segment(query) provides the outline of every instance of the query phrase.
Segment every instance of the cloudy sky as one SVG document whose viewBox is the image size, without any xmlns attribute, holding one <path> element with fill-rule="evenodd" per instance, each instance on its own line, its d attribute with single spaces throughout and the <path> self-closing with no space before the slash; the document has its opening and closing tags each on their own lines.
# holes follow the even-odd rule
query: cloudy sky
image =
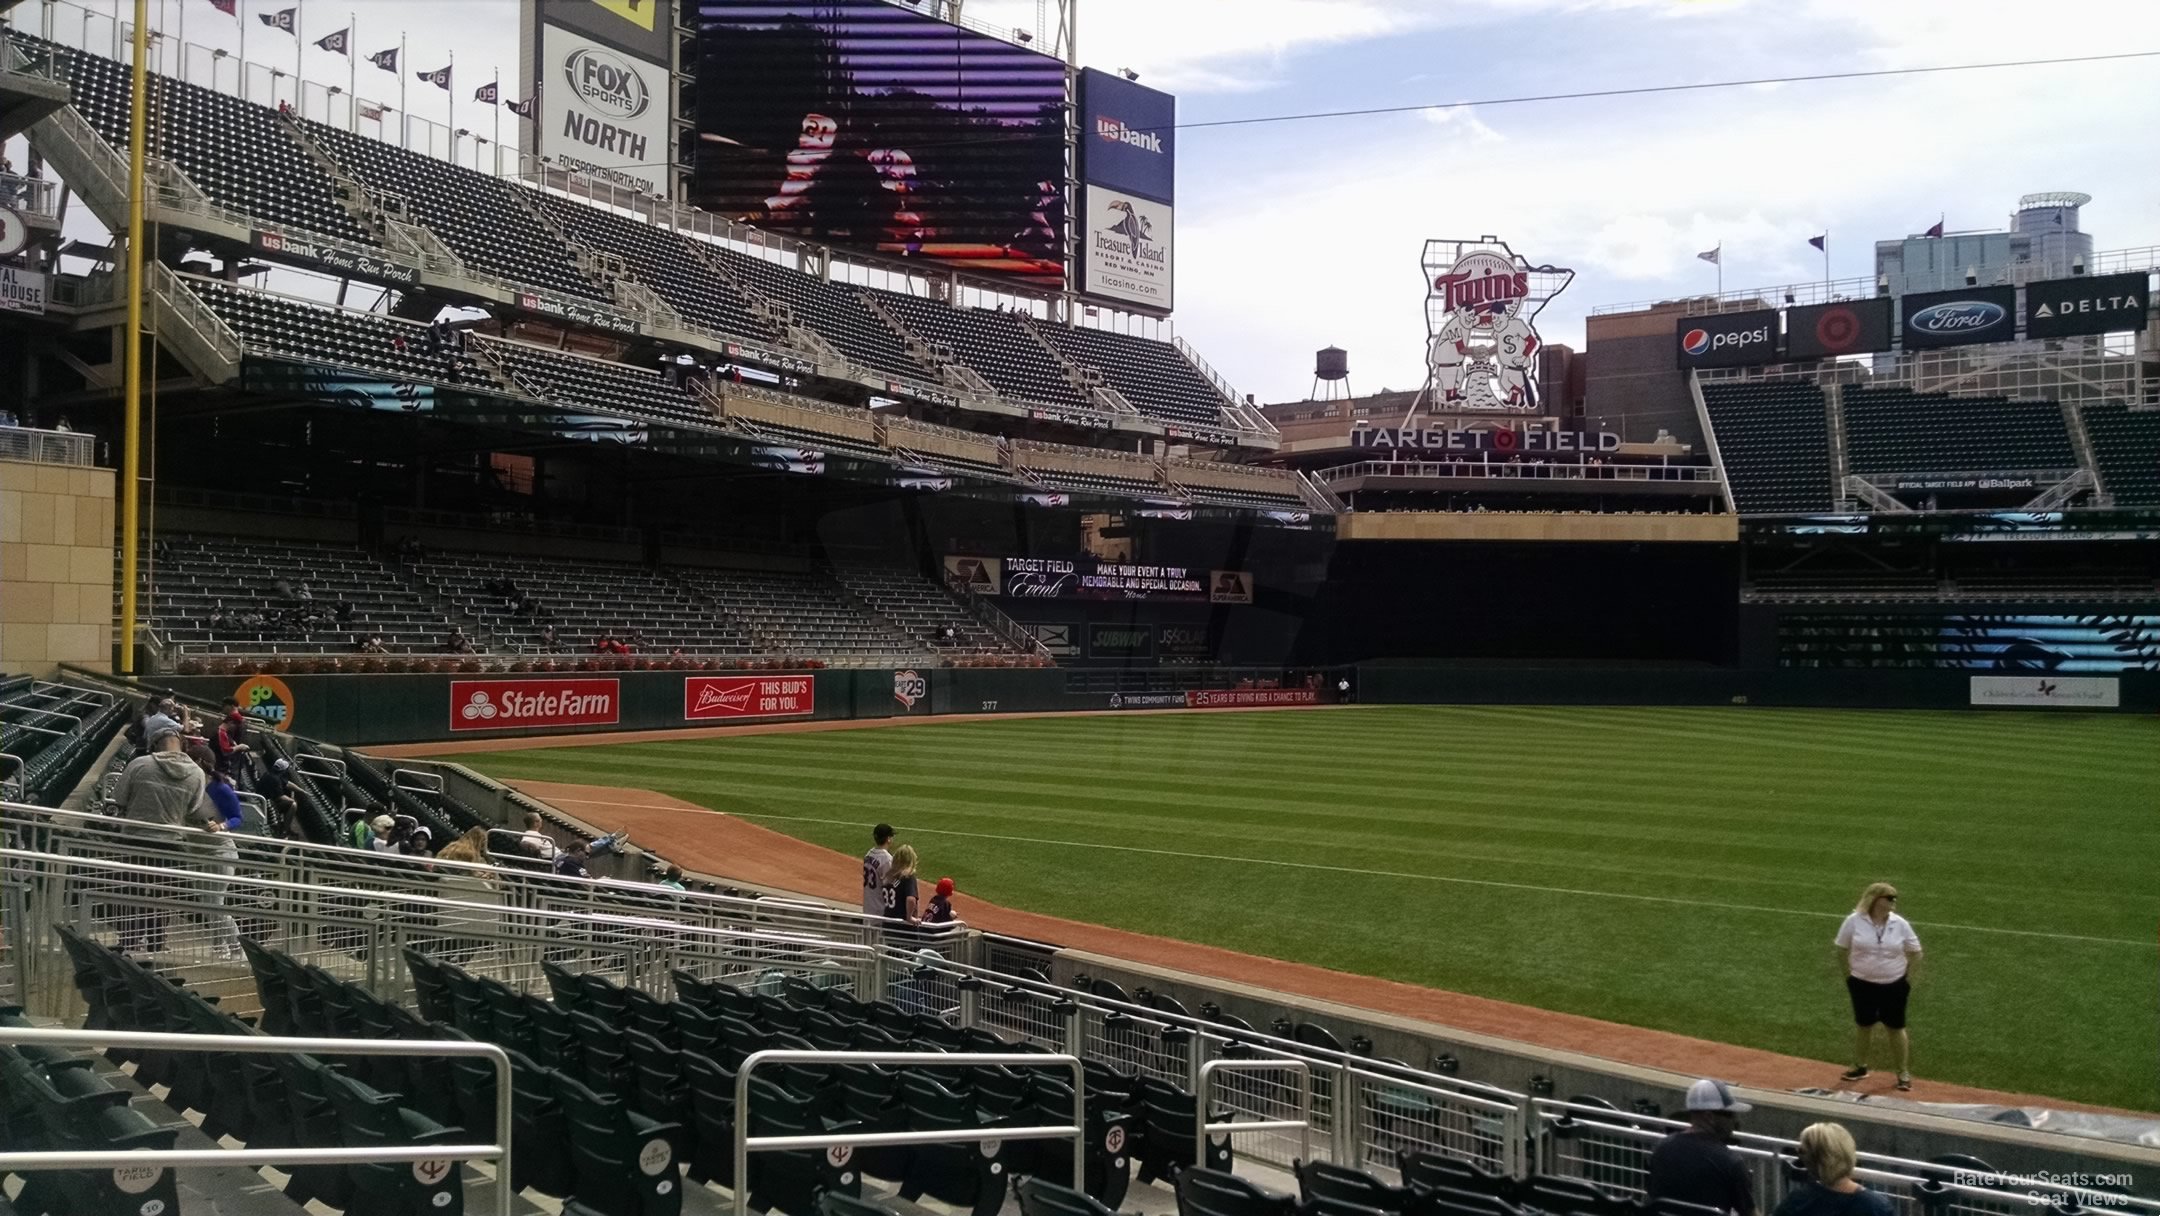
<svg viewBox="0 0 2160 1216">
<path fill-rule="evenodd" d="M 1305 394 L 1313 348 L 1345 346 L 1359 391 L 1419 384 L 1424 331 L 1419 257 L 1424 239 L 1497 234 L 1533 261 L 1575 268 L 1576 281 L 1539 319 L 1549 340 L 1578 344 L 1591 306 L 1709 291 L 1716 272 L 1693 255 L 1722 243 L 1727 288 L 1822 278 L 1823 263 L 1806 238 L 1828 230 L 1833 277 L 1872 274 L 1872 241 L 1918 231 L 1942 216 L 1951 229 L 2000 228 L 2021 192 L 2072 189 L 2095 196 L 2084 217 L 2101 250 L 2160 245 L 2160 175 L 2152 171 L 2151 138 L 2160 127 L 2160 59 L 1591 100 L 1464 105 L 1529 94 L 2160 49 L 2160 3 L 2144 0 L 1616 0 L 1081 0 L 1081 60 L 1179 94 L 1181 124 L 1366 107 L 1424 106 L 1407 114 L 1193 129 L 1179 134 L 1177 329 L 1240 388 L 1272 401 Z M 516 58 L 516 0 L 300 0 L 310 38 L 355 19 L 363 52 L 392 44 L 409 29 L 415 67 L 456 52 L 462 95 Z M 189 42 L 229 42 L 232 23 L 203 0 L 159 0 L 168 16 L 187 6 Z M 1038 0 L 965 0 L 971 17 L 1033 28 Z M 294 0 L 244 0 L 253 59 L 284 37 L 253 20 Z M 345 61 L 310 49 L 307 72 L 334 80 Z"/>
</svg>

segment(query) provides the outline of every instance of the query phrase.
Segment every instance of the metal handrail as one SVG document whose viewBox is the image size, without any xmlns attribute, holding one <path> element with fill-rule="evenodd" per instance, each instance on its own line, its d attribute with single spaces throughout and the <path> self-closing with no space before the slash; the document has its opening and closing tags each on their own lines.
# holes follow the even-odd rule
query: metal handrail
<svg viewBox="0 0 2160 1216">
<path fill-rule="evenodd" d="M 1073 1139 L 1073 1178 L 1083 1178 L 1086 1160 L 1085 1073 L 1079 1057 L 1071 1054 L 817 1051 L 794 1049 L 767 1049 L 754 1052 L 745 1059 L 736 1076 L 733 1163 L 735 1216 L 749 1216 L 748 1154 L 752 1151 L 952 1143 L 976 1140 Z M 1072 1126 L 1046 1125 L 1015 1128 L 968 1128 L 788 1136 L 749 1136 L 750 1079 L 760 1064 L 815 1063 L 838 1065 L 909 1065 L 947 1067 L 991 1065 L 1037 1067 L 1062 1066 L 1070 1069 L 1073 1098 Z"/>
<path fill-rule="evenodd" d="M 1310 1160 L 1311 1106 L 1312 1087 L 1310 1067 L 1305 1061 L 1290 1059 L 1218 1059 L 1205 1061 L 1199 1069 L 1195 1105 L 1195 1160 L 1204 1164 L 1207 1160 L 1207 1141 L 1211 1134 L 1226 1133 L 1298 1130 L 1300 1143 L 1299 1160 Z M 1212 1123 L 1208 1120 L 1210 1080 L 1217 1071 L 1257 1071 L 1283 1069 L 1294 1071 L 1299 1079 L 1299 1119 Z"/>
<path fill-rule="evenodd" d="M 0 426 L 0 459 L 22 460 L 27 462 L 94 467 L 95 436 L 89 432 L 60 431 L 36 428 Z"/>
<path fill-rule="evenodd" d="M 506 1183 L 512 1136 L 512 1079 L 507 1051 L 492 1043 L 451 1040 L 383 1040 L 78 1030 L 0 1026 L 0 1044 L 102 1050 L 110 1048 L 241 1054 L 301 1054 L 383 1056 L 475 1056 L 487 1059 L 496 1073 L 495 1142 L 491 1144 L 436 1144 L 402 1147 L 248 1149 L 126 1150 L 0 1152 L 0 1170 L 30 1171 L 125 1166 L 277 1166 L 475 1160 L 498 1161 L 505 1177 L 496 1186 L 496 1216 L 512 1216 L 514 1192 Z"/>
<path fill-rule="evenodd" d="M 1480 479 L 1669 482 L 1717 482 L 1717 469 L 1703 465 L 1582 464 L 1571 462 L 1514 463 L 1502 461 L 1464 461 L 1365 461 L 1318 470 L 1314 475 L 1326 482 L 1358 476 L 1433 477 L 1463 477 Z"/>
</svg>

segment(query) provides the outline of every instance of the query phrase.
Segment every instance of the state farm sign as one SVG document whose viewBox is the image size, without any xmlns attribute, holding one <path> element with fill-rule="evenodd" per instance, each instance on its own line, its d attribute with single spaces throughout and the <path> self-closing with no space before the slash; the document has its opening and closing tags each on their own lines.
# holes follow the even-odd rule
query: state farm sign
<svg viewBox="0 0 2160 1216">
<path fill-rule="evenodd" d="M 579 678 L 575 679 L 455 680 L 450 685 L 450 727 L 452 731 L 499 730 L 615 724 L 620 720 L 621 695 L 617 678 Z"/>
<path fill-rule="evenodd" d="M 684 716 L 688 721 L 748 717 L 775 717 L 808 716 L 814 712 L 815 679 L 807 675 L 764 677 L 686 677 L 684 689 Z"/>
</svg>

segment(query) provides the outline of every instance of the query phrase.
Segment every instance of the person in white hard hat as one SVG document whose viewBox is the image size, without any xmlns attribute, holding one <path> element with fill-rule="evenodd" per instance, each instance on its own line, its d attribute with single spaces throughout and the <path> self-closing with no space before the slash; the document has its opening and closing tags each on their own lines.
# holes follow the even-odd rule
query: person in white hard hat
<svg viewBox="0 0 2160 1216">
<path fill-rule="evenodd" d="M 1704 1078 L 1691 1084 L 1684 1101 L 1690 1129 L 1669 1135 L 1658 1143 L 1649 1158 L 1646 1187 L 1650 1200 L 1669 1199 L 1705 1206 L 1740 1216 L 1753 1216 L 1756 1210 L 1755 1183 L 1745 1164 L 1728 1145 L 1738 1127 L 1738 1115 L 1751 1109 L 1751 1105 L 1738 1099 L 1727 1082 Z"/>
</svg>

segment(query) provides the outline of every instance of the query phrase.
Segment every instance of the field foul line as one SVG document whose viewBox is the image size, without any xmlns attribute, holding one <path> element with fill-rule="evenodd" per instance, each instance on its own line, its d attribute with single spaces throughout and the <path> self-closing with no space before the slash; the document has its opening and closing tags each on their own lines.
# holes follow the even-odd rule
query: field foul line
<svg viewBox="0 0 2160 1216">
<path fill-rule="evenodd" d="M 1552 886 L 1431 874 L 1360 868 L 1326 864 L 1216 854 L 1081 841 L 1070 841 L 944 829 L 908 828 L 917 834 L 950 836 L 1061 847 L 1115 851 L 1187 859 L 1427 881 L 1452 884 L 1715 909 L 1756 912 L 1842 921 L 1846 914 Z M 2160 942 L 1972 925 L 1933 923 L 1931 929 L 1974 932 L 2052 940 L 2130 946 L 2146 949 L 2160 948 Z M 766 820 L 859 826 L 858 820 L 728 811 L 722 813 L 746 820 Z M 649 810 L 676 809 L 645 806 Z"/>
</svg>

